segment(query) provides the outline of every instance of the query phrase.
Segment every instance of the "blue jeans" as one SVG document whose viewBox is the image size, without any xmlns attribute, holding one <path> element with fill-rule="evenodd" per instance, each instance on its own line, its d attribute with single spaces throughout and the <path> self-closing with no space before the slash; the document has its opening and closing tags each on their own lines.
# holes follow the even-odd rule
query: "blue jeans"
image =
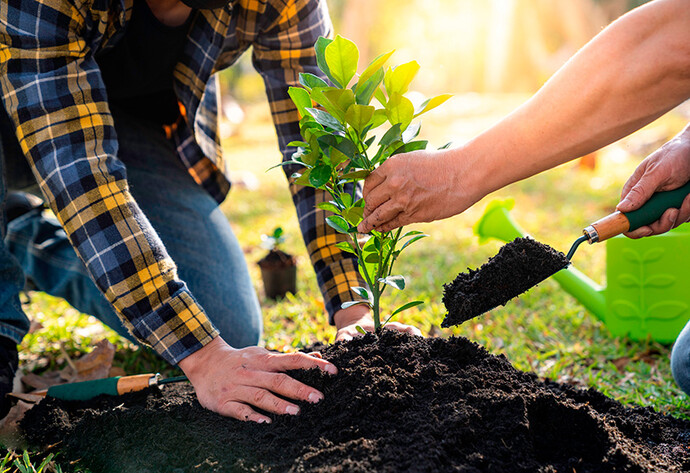
<svg viewBox="0 0 690 473">
<path fill-rule="evenodd" d="M 671 355 L 671 367 L 674 378 L 676 382 L 686 394 L 690 395 L 690 320 L 679 335 L 673 347 Z"/>
<path fill-rule="evenodd" d="M 226 218 L 216 203 L 191 177 L 177 155 L 171 142 L 166 139 L 160 126 L 121 113 L 113 112 L 120 150 L 119 157 L 126 166 L 131 193 L 155 229 L 178 268 L 179 277 L 185 281 L 225 341 L 238 348 L 257 344 L 262 332 L 261 311 L 242 251 Z M 35 180 L 26 176 L 27 165 L 23 156 L 7 155 L 10 145 L 2 147 L 6 152 L 1 155 L 0 164 L 4 171 L 0 184 L 0 229 L 4 238 L 0 242 L 0 334 L 19 343 L 28 330 L 29 323 L 19 304 L 18 294 L 24 285 L 24 275 L 28 276 L 39 290 L 65 299 L 78 310 L 94 316 L 123 336 L 133 340 L 110 304 L 94 284 L 58 222 L 36 209 L 6 224 L 4 216 L 5 195 L 8 189 L 26 189 L 29 183 L 35 187 Z"/>
</svg>

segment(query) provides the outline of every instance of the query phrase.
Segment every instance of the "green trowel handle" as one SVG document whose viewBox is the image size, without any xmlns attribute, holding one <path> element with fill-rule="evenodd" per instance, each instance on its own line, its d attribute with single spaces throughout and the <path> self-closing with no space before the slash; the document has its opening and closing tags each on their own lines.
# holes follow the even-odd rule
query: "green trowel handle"
<svg viewBox="0 0 690 473">
<path fill-rule="evenodd" d="M 641 208 L 624 214 L 630 222 L 630 227 L 628 231 L 633 231 L 643 226 L 648 225 L 658 220 L 668 208 L 680 208 L 685 198 L 690 192 L 690 182 L 679 188 L 674 190 L 655 193 Z"/>
<path fill-rule="evenodd" d="M 657 221 L 668 208 L 680 208 L 685 198 L 690 192 L 690 182 L 685 185 L 677 189 L 669 191 L 657 192 L 639 209 L 626 213 L 622 213 L 617 211 L 601 219 L 585 228 L 584 232 L 591 243 L 606 240 L 614 236 L 634 230 Z"/>
</svg>

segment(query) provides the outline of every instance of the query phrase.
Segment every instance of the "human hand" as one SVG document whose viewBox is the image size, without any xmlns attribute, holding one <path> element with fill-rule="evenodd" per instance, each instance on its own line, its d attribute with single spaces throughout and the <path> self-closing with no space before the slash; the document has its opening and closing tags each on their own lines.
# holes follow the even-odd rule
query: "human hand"
<svg viewBox="0 0 690 473">
<path fill-rule="evenodd" d="M 368 308 L 364 304 L 348 307 L 350 308 L 340 310 L 334 314 L 334 320 L 338 329 L 335 341 L 350 340 L 355 337 L 363 335 L 356 329 L 357 325 L 361 327 L 366 331 L 374 332 L 374 322 Z M 421 331 L 417 327 L 396 322 L 388 322 L 384 328 L 409 333 L 415 335 L 422 336 Z"/>
<path fill-rule="evenodd" d="M 364 218 L 357 228 L 360 233 L 367 233 L 373 230 L 384 232 L 415 222 L 428 222 L 449 217 L 460 213 L 476 202 L 481 196 L 470 189 L 480 190 L 472 185 L 472 174 L 470 169 L 465 169 L 465 162 L 460 158 L 459 149 L 450 150 L 416 151 L 393 156 L 367 177 L 363 191 L 365 201 Z"/>
<path fill-rule="evenodd" d="M 680 187 L 690 181 L 690 126 L 642 161 L 622 189 L 621 201 L 616 208 L 623 213 L 632 211 L 641 207 L 655 192 L 672 190 Z M 632 232 L 624 233 L 631 238 L 639 238 L 664 233 L 681 224 L 690 220 L 690 195 L 683 202 L 680 209 L 667 209 L 660 219 L 650 225 L 641 227 Z"/>
<path fill-rule="evenodd" d="M 337 374 L 337 368 L 332 364 L 316 356 L 300 353 L 285 354 L 268 352 L 265 348 L 253 347 L 234 349 L 219 337 L 181 361 L 179 365 L 194 386 L 199 401 L 202 406 L 219 414 L 241 420 L 262 423 L 271 423 L 270 418 L 255 411 L 253 407 L 275 414 L 288 414 L 295 415 L 299 413 L 299 406 L 280 397 L 314 403 L 323 399 L 323 393 L 288 376 L 284 371 L 298 369 L 307 369 L 318 368 L 330 374 Z"/>
</svg>

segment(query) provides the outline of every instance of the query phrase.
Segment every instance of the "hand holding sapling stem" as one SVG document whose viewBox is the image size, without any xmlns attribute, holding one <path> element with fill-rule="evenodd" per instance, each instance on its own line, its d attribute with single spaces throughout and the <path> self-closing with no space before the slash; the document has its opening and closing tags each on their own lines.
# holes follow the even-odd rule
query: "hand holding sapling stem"
<svg viewBox="0 0 690 473">
<path fill-rule="evenodd" d="M 219 337 L 211 342 L 199 350 L 181 361 L 179 365 L 194 387 L 199 401 L 202 406 L 219 414 L 241 420 L 263 423 L 271 423 L 270 418 L 257 412 L 253 407 L 275 414 L 299 414 L 299 409 L 297 405 L 284 399 L 298 400 L 315 403 L 323 399 L 323 394 L 317 390 L 295 380 L 283 372 L 290 370 L 316 368 L 331 374 L 337 374 L 337 367 L 320 358 L 301 353 L 287 354 L 270 352 L 261 347 L 249 347 L 241 349 L 232 348 Z"/>
<path fill-rule="evenodd" d="M 336 341 L 348 340 L 363 334 L 359 331 L 358 327 L 366 331 L 373 332 L 376 328 L 369 308 L 363 304 L 359 304 L 346 309 L 342 309 L 334 314 L 334 320 L 337 328 Z M 389 322 L 385 328 L 420 336 L 422 336 L 421 332 L 417 327 L 396 322 Z"/>
</svg>

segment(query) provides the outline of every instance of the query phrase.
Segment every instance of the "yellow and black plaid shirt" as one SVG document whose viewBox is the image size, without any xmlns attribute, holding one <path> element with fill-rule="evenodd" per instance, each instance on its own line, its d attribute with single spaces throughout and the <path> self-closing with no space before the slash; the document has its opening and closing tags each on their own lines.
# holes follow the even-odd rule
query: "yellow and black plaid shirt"
<svg viewBox="0 0 690 473">
<path fill-rule="evenodd" d="M 105 88 L 95 56 L 113 46 L 122 36 L 132 11 L 133 0 L 0 0 L 0 79 L 4 104 L 16 127 L 17 137 L 46 199 L 92 277 L 136 337 L 152 346 L 171 363 L 176 363 L 212 340 L 218 334 L 185 284 L 177 278 L 176 267 L 129 192 L 123 163 L 117 159 L 118 143 L 108 105 Z M 174 88 L 186 118 L 171 134 L 180 157 L 196 181 L 221 203 L 230 187 L 217 133 L 217 88 L 214 73 L 233 64 L 244 51 L 253 46 L 253 63 L 264 79 L 283 159 L 293 151 L 285 145 L 299 137 L 297 112 L 287 94 L 288 86 L 297 84 L 300 71 L 317 72 L 313 46 L 318 36 L 330 34 L 330 20 L 323 0 L 235 0 L 225 8 L 211 11 L 194 11 L 186 45 L 174 73 Z M 330 315 L 344 302 L 355 298 L 349 287 L 363 284 L 357 272 L 356 261 L 333 246 L 341 238 L 325 224 L 323 213 L 314 206 L 327 198 L 319 191 L 290 185 L 303 234 Z"/>
</svg>

